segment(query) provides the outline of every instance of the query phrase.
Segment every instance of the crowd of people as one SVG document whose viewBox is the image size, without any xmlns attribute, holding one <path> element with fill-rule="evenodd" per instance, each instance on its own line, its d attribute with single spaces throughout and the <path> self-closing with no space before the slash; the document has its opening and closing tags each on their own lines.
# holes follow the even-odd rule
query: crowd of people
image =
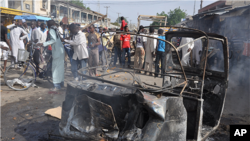
<svg viewBox="0 0 250 141">
<path fill-rule="evenodd" d="M 122 24 L 120 29 L 116 29 L 116 31 L 124 31 L 124 33 L 116 33 L 114 29 L 109 30 L 101 27 L 97 30 L 93 24 L 83 30 L 81 29 L 79 24 L 73 23 L 69 25 L 64 24 L 63 22 L 57 23 L 53 20 L 48 21 L 47 24 L 36 21 L 31 21 L 31 27 L 28 26 L 25 20 L 21 20 L 13 21 L 13 24 L 4 27 L 4 20 L 1 21 L 1 39 L 0 43 L 3 54 L 4 66 L 3 71 L 5 71 L 8 57 L 8 51 L 11 51 L 11 63 L 16 65 L 18 49 L 27 49 L 32 54 L 32 50 L 24 47 L 29 47 L 33 42 L 37 48 L 32 55 L 36 66 L 36 71 L 39 76 L 39 66 L 45 63 L 44 58 L 41 53 L 43 52 L 44 47 L 48 47 L 48 50 L 51 51 L 52 57 L 52 75 L 54 86 L 53 91 L 59 90 L 64 84 L 64 61 L 69 58 L 71 65 L 71 71 L 74 77 L 74 81 L 79 81 L 85 79 L 81 77 L 80 78 L 77 72 L 79 68 L 84 68 L 88 66 L 90 68 L 89 73 L 90 76 L 99 76 L 96 68 L 101 62 L 103 66 L 103 70 L 107 70 L 107 48 L 109 45 L 113 47 L 115 53 L 114 58 L 113 66 L 117 67 L 117 59 L 119 63 L 124 69 L 127 61 L 128 68 L 131 68 L 131 41 L 133 41 L 133 45 L 135 49 L 134 66 L 138 73 L 143 69 L 151 75 L 155 75 L 157 78 L 161 67 L 161 72 L 164 72 L 164 67 L 160 66 L 166 58 L 165 47 L 165 37 L 162 29 L 158 29 L 156 34 L 154 27 L 149 27 L 149 34 L 143 26 L 140 26 L 138 35 L 132 37 L 129 33 L 129 28 L 123 17 L 121 17 Z M 7 37 L 7 29 L 10 29 L 10 38 Z M 155 65 L 155 73 L 152 73 L 154 63 Z M 86 69 L 81 72 L 86 75 Z M 186 49 L 188 53 L 191 50 Z M 143 35 L 149 36 L 147 38 Z"/>
</svg>

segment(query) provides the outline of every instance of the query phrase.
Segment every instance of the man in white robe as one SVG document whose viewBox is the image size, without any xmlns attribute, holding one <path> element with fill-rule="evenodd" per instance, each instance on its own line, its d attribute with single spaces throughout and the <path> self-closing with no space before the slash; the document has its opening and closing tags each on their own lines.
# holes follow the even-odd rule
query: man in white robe
<svg viewBox="0 0 250 141">
<path fill-rule="evenodd" d="M 10 29 L 10 44 L 12 48 L 12 55 L 13 57 L 11 62 L 13 65 L 16 61 L 17 62 L 18 49 L 24 49 L 24 46 L 23 39 L 27 38 L 28 36 L 27 32 L 23 29 L 18 26 L 21 26 L 22 24 L 22 20 L 17 20 L 19 21 L 14 24 L 7 26 L 8 29 Z M 21 38 L 20 35 L 23 33 L 24 34 Z"/>
<path fill-rule="evenodd" d="M 57 91 L 61 89 L 61 87 L 64 87 L 64 52 L 64 48 L 59 34 L 56 30 L 55 22 L 54 20 L 50 20 L 47 24 L 49 29 L 49 33 L 48 36 L 49 40 L 46 42 L 42 43 L 38 43 L 37 46 L 42 46 L 44 47 L 50 45 L 52 46 L 52 76 L 54 87 L 51 91 Z"/>
<path fill-rule="evenodd" d="M 182 57 L 181 62 L 182 66 L 190 66 L 189 61 L 190 55 L 190 51 L 193 49 L 194 45 L 193 38 L 182 37 L 180 45 L 181 46 L 187 43 L 189 43 L 180 49 L 182 49 Z"/>
<path fill-rule="evenodd" d="M 201 57 L 202 46 L 202 42 L 200 38 L 199 40 L 198 40 L 194 42 L 194 46 L 192 54 L 193 62 L 195 65 L 199 65 Z"/>
<path fill-rule="evenodd" d="M 145 59 L 145 72 L 146 74 L 148 70 L 150 73 L 150 75 L 152 75 L 151 71 L 152 73 L 153 63 L 153 55 L 156 48 L 157 39 L 149 38 L 148 36 L 147 41 L 145 47 L 146 58 Z M 149 32 L 149 36 L 151 36 L 157 38 L 158 36 L 159 35 L 154 35 L 154 28 L 152 27 L 150 27 Z"/>
</svg>

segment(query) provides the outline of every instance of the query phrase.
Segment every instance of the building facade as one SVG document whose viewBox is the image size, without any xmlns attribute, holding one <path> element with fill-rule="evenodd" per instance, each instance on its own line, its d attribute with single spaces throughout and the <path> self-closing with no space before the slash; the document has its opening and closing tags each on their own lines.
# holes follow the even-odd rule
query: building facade
<svg viewBox="0 0 250 141">
<path fill-rule="evenodd" d="M 208 12 L 215 10 L 222 9 L 226 9 L 230 8 L 233 9 L 239 7 L 246 6 L 250 5 L 250 1 L 246 1 L 230 0 L 219 0 L 202 8 L 198 10 L 198 14 Z"/>
<path fill-rule="evenodd" d="M 65 24 L 70 23 L 79 23 L 83 25 L 85 25 L 91 23 L 96 20 L 104 16 L 103 14 L 90 10 L 84 8 L 80 6 L 69 3 L 64 1 L 56 0 L 51 0 L 51 11 L 50 15 L 54 20 L 59 21 L 63 21 Z M 110 24 L 110 19 L 109 19 L 106 17 L 101 21 L 97 23 L 100 26 L 108 26 L 109 28 Z M 107 19 L 108 21 L 108 25 L 107 24 Z"/>
</svg>

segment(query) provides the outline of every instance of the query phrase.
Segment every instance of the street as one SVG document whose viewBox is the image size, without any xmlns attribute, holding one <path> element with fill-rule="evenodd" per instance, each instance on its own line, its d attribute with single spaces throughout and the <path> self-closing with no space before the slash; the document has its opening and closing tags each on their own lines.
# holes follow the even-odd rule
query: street
<svg viewBox="0 0 250 141">
<path fill-rule="evenodd" d="M 55 108 L 61 105 L 65 98 L 65 93 L 67 86 L 67 82 L 72 80 L 73 77 L 70 70 L 70 64 L 68 63 L 67 71 L 65 74 L 65 87 L 57 94 L 49 94 L 49 89 L 52 88 L 51 84 L 46 80 L 42 80 L 38 78 L 35 84 L 39 87 L 37 88 L 31 87 L 27 90 L 23 91 L 14 91 L 7 86 L 3 84 L 3 78 L 1 78 L 1 125 L 2 141 L 16 140 L 21 141 L 45 141 L 49 140 L 48 134 L 59 135 L 59 124 L 60 120 L 50 116 L 43 113 L 50 108 Z M 230 83 L 229 86 L 225 106 L 224 113 L 221 119 L 221 123 L 215 134 L 209 137 L 206 141 L 214 141 L 218 140 L 223 141 L 229 141 L 229 124 L 250 124 L 249 116 L 245 115 L 244 116 L 245 110 L 249 110 L 249 106 L 247 100 L 240 100 L 243 101 L 239 104 L 235 104 L 235 91 L 239 89 L 241 86 L 234 87 L 230 87 Z M 104 79 L 109 80 L 126 84 L 132 84 L 132 77 L 128 72 L 127 74 L 128 69 L 118 68 L 112 68 L 107 73 L 111 73 L 115 70 L 125 70 L 125 72 L 121 72 L 117 74 L 103 77 Z M 161 86 L 162 80 L 161 78 L 154 78 L 143 75 L 140 75 L 141 80 L 150 84 L 154 85 L 154 83 Z M 62 137 L 51 136 L 50 139 L 53 140 L 62 140 Z M 242 94 L 247 94 L 247 92 L 242 92 Z M 90 82 L 88 79 L 84 81 Z M 241 107 L 245 107 L 241 111 Z"/>
</svg>

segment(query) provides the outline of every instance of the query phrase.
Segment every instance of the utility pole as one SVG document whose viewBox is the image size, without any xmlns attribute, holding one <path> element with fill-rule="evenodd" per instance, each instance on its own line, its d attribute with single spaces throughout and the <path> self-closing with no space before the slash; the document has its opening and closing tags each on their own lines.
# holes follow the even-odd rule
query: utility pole
<svg viewBox="0 0 250 141">
<path fill-rule="evenodd" d="M 106 13 L 107 17 L 106 21 L 106 25 L 108 28 L 108 8 L 111 6 L 106 6 L 103 8 L 106 8 Z"/>
<path fill-rule="evenodd" d="M 69 25 L 69 1 L 70 0 L 67 0 L 67 19 L 68 21 L 67 21 Z"/>
<path fill-rule="evenodd" d="M 122 13 L 117 13 L 118 15 L 118 25 L 120 22 L 119 14 L 120 14 Z"/>
<path fill-rule="evenodd" d="M 100 4 L 99 0 L 98 1 L 97 7 L 99 14 L 100 12 Z"/>
<path fill-rule="evenodd" d="M 201 0 L 200 9 L 202 9 L 202 6 L 203 0 Z"/>
<path fill-rule="evenodd" d="M 130 21 L 130 31 L 131 29 L 131 19 Z"/>
<path fill-rule="evenodd" d="M 195 14 L 195 10 L 196 0 L 194 0 L 194 7 L 193 16 Z"/>
</svg>

